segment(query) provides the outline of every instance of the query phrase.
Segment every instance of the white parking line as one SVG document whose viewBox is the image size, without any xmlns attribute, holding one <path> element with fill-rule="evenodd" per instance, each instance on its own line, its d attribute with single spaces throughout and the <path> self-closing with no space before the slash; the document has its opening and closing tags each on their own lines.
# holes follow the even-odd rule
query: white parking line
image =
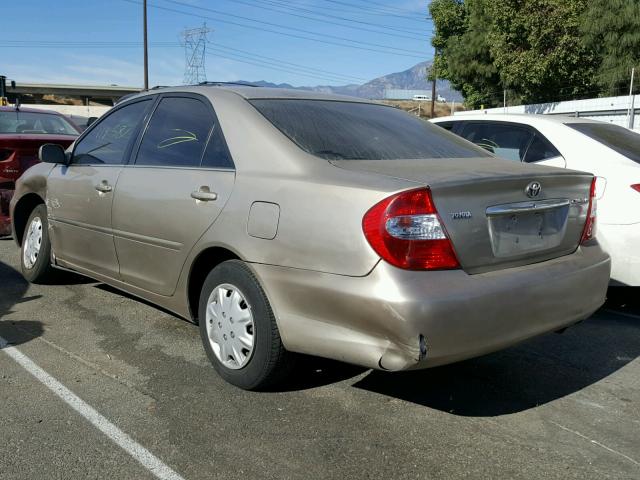
<svg viewBox="0 0 640 480">
<path fill-rule="evenodd" d="M 146 449 L 131 438 L 62 384 L 36 364 L 28 357 L 17 349 L 9 344 L 4 338 L 0 337 L 0 351 L 4 352 L 60 398 L 137 461 L 156 477 L 163 480 L 184 480 L 181 476 Z"/>
<path fill-rule="evenodd" d="M 630 318 L 639 319 L 640 319 L 640 316 L 638 315 L 618 311 L 611 309 L 603 309 L 605 312 Z"/>
</svg>

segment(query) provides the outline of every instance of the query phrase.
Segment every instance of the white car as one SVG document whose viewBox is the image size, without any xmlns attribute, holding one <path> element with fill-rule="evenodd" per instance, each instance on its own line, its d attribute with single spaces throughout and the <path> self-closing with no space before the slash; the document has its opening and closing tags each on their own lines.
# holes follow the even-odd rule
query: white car
<svg viewBox="0 0 640 480">
<path fill-rule="evenodd" d="M 597 176 L 598 216 L 598 239 L 612 257 L 612 285 L 640 286 L 640 134 L 616 125 L 580 118 L 544 115 L 504 114 L 482 115 L 467 115 L 436 118 L 432 122 L 485 148 L 501 157 L 521 162 L 541 164 L 590 172 Z"/>
</svg>

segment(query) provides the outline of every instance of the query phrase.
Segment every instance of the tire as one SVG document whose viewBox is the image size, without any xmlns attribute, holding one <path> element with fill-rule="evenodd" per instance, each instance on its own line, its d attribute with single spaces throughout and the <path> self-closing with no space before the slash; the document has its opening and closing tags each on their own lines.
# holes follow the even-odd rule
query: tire
<svg viewBox="0 0 640 480">
<path fill-rule="evenodd" d="M 46 283 L 51 280 L 54 275 L 54 270 L 51 264 L 51 247 L 48 229 L 47 211 L 45 205 L 38 205 L 32 212 L 27 222 L 23 236 L 21 251 L 21 268 L 24 278 L 31 283 L 37 284 Z"/>
<path fill-rule="evenodd" d="M 286 377 L 292 366 L 292 355 L 284 348 L 271 306 L 260 284 L 254 274 L 241 260 L 231 260 L 222 263 L 214 268 L 207 277 L 201 291 L 199 306 L 199 326 L 204 348 L 209 359 L 217 372 L 225 381 L 245 390 L 265 390 L 276 386 Z M 248 348 L 249 341 L 253 344 Z"/>
</svg>

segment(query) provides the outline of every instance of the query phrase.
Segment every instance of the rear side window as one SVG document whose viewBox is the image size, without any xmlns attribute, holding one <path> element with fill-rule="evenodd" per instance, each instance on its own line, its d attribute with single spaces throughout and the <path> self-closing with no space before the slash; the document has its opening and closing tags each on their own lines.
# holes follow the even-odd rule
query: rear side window
<svg viewBox="0 0 640 480">
<path fill-rule="evenodd" d="M 463 158 L 487 156 L 482 150 L 443 129 L 398 109 L 382 105 L 363 103 L 320 100 L 290 99 L 260 99 L 251 101 L 253 106 L 284 134 L 306 152 L 327 160 L 387 160 L 400 159 Z"/>
<path fill-rule="evenodd" d="M 640 134 L 634 132 L 625 128 L 615 125 L 600 123 L 568 123 L 566 125 L 599 142 L 635 162 L 640 164 Z"/>
<path fill-rule="evenodd" d="M 536 133 L 525 155 L 524 161 L 529 163 L 536 162 L 552 158 L 561 156 L 560 152 L 545 138 L 540 133 Z"/>
<path fill-rule="evenodd" d="M 466 139 L 502 158 L 515 161 L 523 161 L 526 152 L 533 135 L 533 132 L 527 128 L 516 124 L 509 124 L 485 122 L 474 122 L 466 125 L 461 134 Z"/>
<path fill-rule="evenodd" d="M 200 166 L 205 147 L 213 124 L 213 117 L 208 106 L 198 99 L 186 97 L 167 97 L 162 99 L 153 114 L 142 140 L 135 164 L 140 165 L 195 167 Z"/>
<path fill-rule="evenodd" d="M 233 169 L 234 165 L 220 126 L 216 122 L 208 144 L 202 161 L 202 167 L 228 169 Z"/>
<path fill-rule="evenodd" d="M 127 150 L 143 119 L 147 109 L 151 104 L 152 100 L 148 99 L 124 106 L 115 111 L 99 121 L 93 129 L 77 143 L 74 150 L 73 163 L 78 164 L 107 164 L 115 165 L 125 163 Z"/>
</svg>

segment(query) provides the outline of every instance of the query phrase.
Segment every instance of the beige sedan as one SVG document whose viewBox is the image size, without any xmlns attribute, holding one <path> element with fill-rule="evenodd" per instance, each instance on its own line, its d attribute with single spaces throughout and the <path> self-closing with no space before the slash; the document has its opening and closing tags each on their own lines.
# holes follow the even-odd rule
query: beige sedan
<svg viewBox="0 0 640 480">
<path fill-rule="evenodd" d="M 22 270 L 29 282 L 46 282 L 57 268 L 76 271 L 145 299 L 199 324 L 204 347 L 219 375 L 245 389 L 268 388 L 285 377 L 293 360 L 292 352 L 317 355 L 389 371 L 430 367 L 484 354 L 585 319 L 603 303 L 611 264 L 595 238 L 596 209 L 592 174 L 521 164 L 499 159 L 463 139 L 394 108 L 352 98 L 285 90 L 220 85 L 158 89 L 128 98 L 88 128 L 66 152 L 53 144 L 41 148 L 41 163 L 29 170 L 18 184 L 11 206 L 14 237 L 22 249 Z"/>
</svg>

